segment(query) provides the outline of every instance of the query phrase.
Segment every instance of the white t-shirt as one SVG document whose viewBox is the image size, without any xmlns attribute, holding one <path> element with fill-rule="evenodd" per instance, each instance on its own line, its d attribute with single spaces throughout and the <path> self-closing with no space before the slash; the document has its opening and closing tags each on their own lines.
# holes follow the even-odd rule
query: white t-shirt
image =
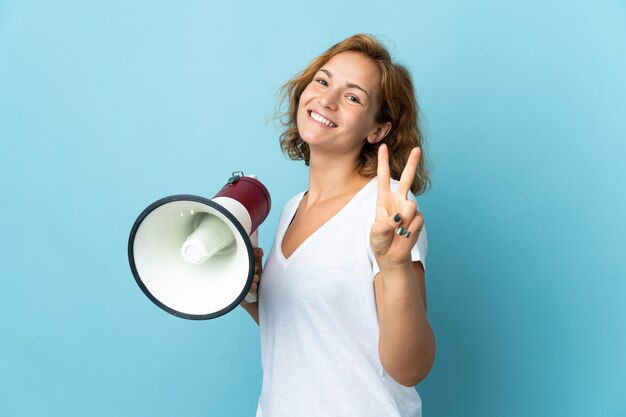
<svg viewBox="0 0 626 417">
<path fill-rule="evenodd" d="M 287 260 L 281 250 L 283 237 L 304 194 L 300 193 L 289 200 L 283 210 L 274 243 L 263 270 L 259 290 L 259 316 L 263 378 L 262 388 L 256 417 L 421 417 L 421 400 L 416 390 L 398 384 L 383 370 L 378 353 L 379 328 L 375 300 L 373 278 L 379 270 L 369 242 L 370 229 L 375 217 L 377 178 L 373 178 L 335 215 L 304 241 Z M 426 233 L 423 229 L 412 252 L 412 259 L 424 263 L 427 249 Z M 398 182 L 392 179 L 391 190 L 397 189 Z"/>
</svg>

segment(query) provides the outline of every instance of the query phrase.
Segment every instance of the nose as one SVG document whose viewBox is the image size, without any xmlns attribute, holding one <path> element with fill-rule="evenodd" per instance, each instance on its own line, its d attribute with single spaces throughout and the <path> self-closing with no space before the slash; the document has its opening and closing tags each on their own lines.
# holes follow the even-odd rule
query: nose
<svg viewBox="0 0 626 417">
<path fill-rule="evenodd" d="M 330 88 L 320 94 L 319 98 L 319 102 L 322 107 L 327 108 L 331 110 L 337 110 L 338 95 L 338 91 L 334 89 Z"/>
</svg>

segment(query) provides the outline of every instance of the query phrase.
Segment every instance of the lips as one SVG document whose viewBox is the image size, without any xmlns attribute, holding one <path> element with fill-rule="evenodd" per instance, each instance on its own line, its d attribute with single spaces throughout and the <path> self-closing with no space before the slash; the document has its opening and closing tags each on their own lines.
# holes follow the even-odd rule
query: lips
<svg viewBox="0 0 626 417">
<path fill-rule="evenodd" d="M 316 112 L 311 110 L 312 111 L 308 111 L 309 116 L 314 120 L 319 123 L 327 127 L 333 128 L 337 127 L 337 124 L 332 121 L 324 116 Z"/>
</svg>

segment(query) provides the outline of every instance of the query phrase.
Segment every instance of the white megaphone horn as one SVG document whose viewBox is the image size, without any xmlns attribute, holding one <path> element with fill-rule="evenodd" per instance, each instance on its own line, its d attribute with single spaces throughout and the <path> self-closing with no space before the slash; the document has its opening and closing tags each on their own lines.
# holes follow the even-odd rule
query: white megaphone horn
<svg viewBox="0 0 626 417">
<path fill-rule="evenodd" d="M 138 217 L 131 230 L 128 246 L 129 263 L 135 280 L 145 295 L 157 306 L 178 317 L 196 320 L 216 318 L 234 309 L 244 298 L 250 302 L 256 301 L 256 294 L 247 295 L 253 280 L 255 266 L 253 248 L 258 245 L 257 230 L 269 213 L 271 206 L 271 198 L 265 186 L 253 176 L 246 176 L 240 171 L 234 173 L 223 187 L 212 199 L 191 195 L 175 195 L 163 198 L 151 204 Z"/>
</svg>

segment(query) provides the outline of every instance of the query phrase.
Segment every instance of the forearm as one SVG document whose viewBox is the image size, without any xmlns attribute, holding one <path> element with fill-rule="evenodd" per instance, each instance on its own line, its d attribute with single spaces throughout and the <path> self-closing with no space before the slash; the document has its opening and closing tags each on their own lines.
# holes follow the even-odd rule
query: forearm
<svg viewBox="0 0 626 417">
<path fill-rule="evenodd" d="M 258 325 L 259 323 L 259 315 L 258 302 L 251 303 L 245 302 L 247 301 L 242 301 L 240 304 L 250 315 L 254 320 Z"/>
<path fill-rule="evenodd" d="M 426 376 L 432 367 L 435 353 L 435 342 L 434 335 L 427 318 L 424 289 L 420 289 L 418 282 L 423 283 L 423 270 L 420 264 L 417 268 L 409 261 L 405 264 L 381 267 L 383 309 L 380 313 L 379 355 L 383 366 L 387 373 L 400 383 L 407 386 L 414 386 Z M 420 273 L 421 277 L 416 277 L 416 273 Z"/>
</svg>

